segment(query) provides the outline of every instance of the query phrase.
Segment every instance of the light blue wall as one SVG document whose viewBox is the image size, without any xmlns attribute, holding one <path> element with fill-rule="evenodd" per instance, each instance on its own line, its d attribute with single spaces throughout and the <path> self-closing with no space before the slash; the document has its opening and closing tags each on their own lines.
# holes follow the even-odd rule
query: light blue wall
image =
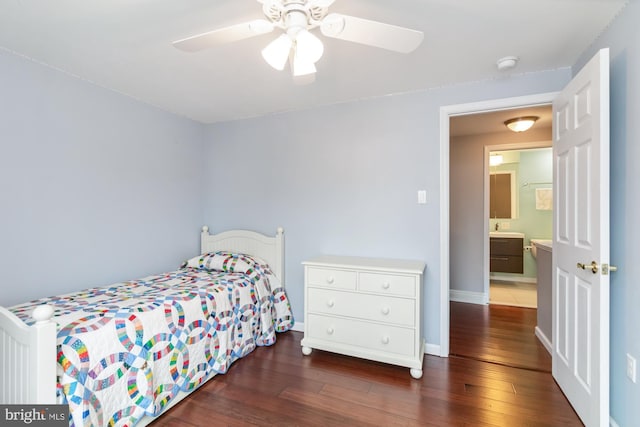
<svg viewBox="0 0 640 427">
<path fill-rule="evenodd" d="M 522 215 L 520 219 L 522 228 L 533 238 L 545 238 L 550 239 L 552 235 L 552 210 L 536 210 L 536 189 L 543 188 L 550 188 L 552 185 L 553 173 L 552 148 L 532 150 L 522 150 L 520 156 L 520 207 Z"/>
<path fill-rule="evenodd" d="M 297 321 L 303 321 L 303 259 L 323 253 L 417 259 L 427 262 L 425 282 L 425 330 L 428 343 L 439 345 L 440 255 L 440 219 L 439 190 L 440 186 L 439 117 L 441 106 L 559 90 L 569 79 L 569 70 L 531 74 L 516 78 L 467 84 L 441 89 L 366 100 L 208 126 L 204 153 L 207 163 L 205 171 L 206 192 L 205 219 L 216 231 L 228 228 L 245 227 L 273 233 L 278 225 L 285 227 L 287 289 Z M 417 205 L 418 189 L 427 189 L 428 205 Z"/>
<path fill-rule="evenodd" d="M 0 50 L 0 198 L 0 263 L 2 274 L 0 305 L 10 305 L 32 299 L 138 277 L 177 267 L 181 260 L 199 251 L 199 228 L 202 222 L 201 177 L 202 125 L 178 117 Z"/>
<path fill-rule="evenodd" d="M 619 267 L 619 271 L 611 275 L 611 353 L 611 394 L 610 398 L 612 418 L 622 427 L 638 425 L 640 418 L 640 377 L 635 385 L 626 376 L 626 354 L 630 353 L 640 364 L 640 288 L 639 284 L 640 270 L 638 242 L 640 242 L 640 228 L 637 222 L 640 217 L 640 168 L 638 164 L 640 157 L 640 39 L 640 2 L 633 0 L 574 66 L 575 73 L 601 48 L 610 47 L 611 108 L 611 262 Z"/>
<path fill-rule="evenodd" d="M 553 210 L 536 210 L 535 196 L 537 188 L 552 188 L 553 171 L 552 148 L 542 150 L 525 150 L 521 152 L 520 159 L 519 190 L 521 195 L 519 200 L 521 213 L 518 226 L 527 237 L 524 245 L 530 245 L 530 238 L 538 238 L 551 239 L 553 230 Z M 530 252 L 525 252 L 525 277 L 533 277 L 537 276 L 536 263 Z M 546 184 L 532 184 L 534 183 L 548 183 Z M 526 182 L 531 184 L 526 186 Z"/>
</svg>

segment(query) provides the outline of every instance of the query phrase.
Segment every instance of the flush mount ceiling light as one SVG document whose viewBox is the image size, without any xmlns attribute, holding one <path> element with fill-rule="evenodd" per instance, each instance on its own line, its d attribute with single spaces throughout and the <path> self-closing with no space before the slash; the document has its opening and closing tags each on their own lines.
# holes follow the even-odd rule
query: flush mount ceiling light
<svg viewBox="0 0 640 427">
<path fill-rule="evenodd" d="M 517 56 L 507 56 L 497 60 L 496 64 L 499 71 L 505 71 L 513 68 L 516 66 L 519 59 Z"/>
<path fill-rule="evenodd" d="M 504 123 L 507 128 L 514 132 L 523 132 L 529 130 L 540 117 L 534 116 L 526 116 L 524 117 L 513 118 L 505 121 Z"/>
<path fill-rule="evenodd" d="M 420 45 L 425 35 L 420 31 L 336 13 L 328 13 L 328 8 L 336 0 L 256 0 L 262 4 L 263 13 L 267 19 L 260 19 L 223 28 L 175 41 L 173 45 L 182 51 L 193 52 L 219 45 L 249 38 L 272 32 L 277 27 L 285 32 L 266 46 L 261 53 L 266 62 L 277 70 L 283 70 L 289 61 L 294 78 L 302 76 L 313 76 L 316 70 L 315 64 L 322 57 L 324 49 L 321 40 L 309 31 L 318 28 L 324 36 L 381 48 L 402 53 L 409 53 Z"/>
</svg>

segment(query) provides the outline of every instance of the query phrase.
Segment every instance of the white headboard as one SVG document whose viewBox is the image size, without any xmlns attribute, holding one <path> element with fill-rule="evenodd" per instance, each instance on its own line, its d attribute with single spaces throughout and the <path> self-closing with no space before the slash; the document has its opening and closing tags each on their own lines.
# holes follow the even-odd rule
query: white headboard
<svg viewBox="0 0 640 427">
<path fill-rule="evenodd" d="M 284 229 L 281 227 L 278 228 L 275 236 L 271 237 L 256 232 L 245 230 L 231 230 L 215 234 L 209 234 L 209 230 L 208 226 L 203 226 L 201 234 L 201 253 L 220 251 L 227 251 L 241 253 L 258 257 L 266 261 L 280 281 L 283 287 L 285 286 L 284 269 Z"/>
</svg>

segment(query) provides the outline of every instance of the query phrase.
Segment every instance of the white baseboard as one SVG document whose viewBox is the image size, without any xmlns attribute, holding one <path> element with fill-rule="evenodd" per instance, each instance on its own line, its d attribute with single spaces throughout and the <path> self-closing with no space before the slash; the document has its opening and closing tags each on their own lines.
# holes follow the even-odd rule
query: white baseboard
<svg viewBox="0 0 640 427">
<path fill-rule="evenodd" d="M 304 332 L 304 323 L 295 321 L 293 326 L 291 329 L 291 330 L 299 332 Z"/>
<path fill-rule="evenodd" d="M 525 277 L 512 276 L 494 275 L 490 275 L 490 281 L 502 282 L 514 282 L 529 283 L 536 284 L 537 282 L 537 278 Z"/>
<path fill-rule="evenodd" d="M 436 356 L 441 356 L 440 351 L 440 345 L 427 343 L 425 345 L 425 354 Z"/>
<path fill-rule="evenodd" d="M 449 297 L 450 301 L 468 303 L 485 305 L 489 303 L 488 296 L 481 292 L 464 291 L 460 290 L 455 290 L 451 289 Z"/>
<path fill-rule="evenodd" d="M 615 420 L 610 416 L 609 421 L 609 425 L 612 427 L 619 427 L 619 426 Z"/>
<path fill-rule="evenodd" d="M 535 328 L 535 335 L 551 356 L 552 352 L 552 343 L 548 338 L 537 325 Z"/>
</svg>

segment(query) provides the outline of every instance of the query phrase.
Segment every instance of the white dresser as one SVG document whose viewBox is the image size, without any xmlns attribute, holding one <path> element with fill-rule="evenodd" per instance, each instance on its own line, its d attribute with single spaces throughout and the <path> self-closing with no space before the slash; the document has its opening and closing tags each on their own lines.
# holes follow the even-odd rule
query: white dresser
<svg viewBox="0 0 640 427">
<path fill-rule="evenodd" d="M 325 255 L 303 262 L 305 275 L 305 312 L 304 337 L 301 342 L 303 354 L 309 355 L 313 348 L 408 367 L 413 378 L 421 378 L 424 349 L 424 341 L 422 331 L 422 277 L 425 267 L 423 262 L 415 261 L 336 256 Z"/>
</svg>

